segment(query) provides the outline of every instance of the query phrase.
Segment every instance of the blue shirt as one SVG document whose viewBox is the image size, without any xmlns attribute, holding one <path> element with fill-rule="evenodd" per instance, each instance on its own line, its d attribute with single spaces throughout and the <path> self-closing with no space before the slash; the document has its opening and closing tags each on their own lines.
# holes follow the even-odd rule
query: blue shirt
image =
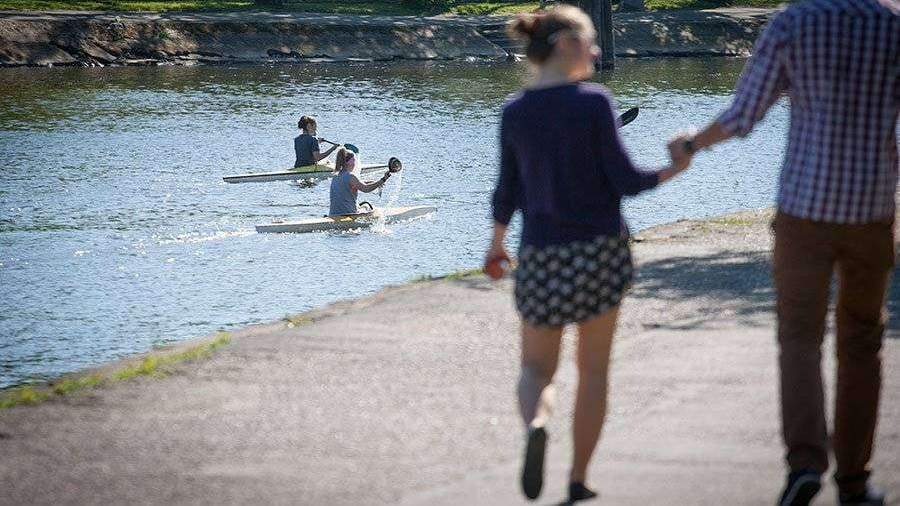
<svg viewBox="0 0 900 506">
<path fill-rule="evenodd" d="M 294 167 L 301 167 L 315 164 L 317 162 L 313 158 L 313 152 L 320 151 L 318 140 L 311 135 L 304 133 L 295 138 L 294 143 L 296 157 Z"/>
<path fill-rule="evenodd" d="M 351 189 L 350 184 L 354 176 L 351 172 L 345 170 L 340 172 L 332 178 L 330 188 L 330 206 L 329 215 L 344 215 L 357 213 L 357 202 L 356 204 L 357 193 Z"/>
<path fill-rule="evenodd" d="M 632 164 L 619 138 L 616 120 L 608 93 L 601 85 L 574 83 L 545 89 L 526 90 L 512 97 L 503 109 L 500 131 L 501 160 L 499 177 L 493 196 L 493 218 L 500 223 L 507 225 L 517 208 L 523 212 L 522 245 L 544 246 L 592 239 L 600 235 L 620 235 L 628 231 L 621 213 L 621 199 L 623 195 L 634 195 L 658 185 L 658 174 L 640 170 Z"/>
</svg>

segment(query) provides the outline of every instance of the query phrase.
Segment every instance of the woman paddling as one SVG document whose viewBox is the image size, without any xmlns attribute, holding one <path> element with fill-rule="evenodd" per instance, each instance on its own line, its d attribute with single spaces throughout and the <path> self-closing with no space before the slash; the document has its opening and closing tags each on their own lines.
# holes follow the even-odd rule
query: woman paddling
<svg viewBox="0 0 900 506">
<path fill-rule="evenodd" d="M 342 147 L 337 154 L 335 164 L 337 173 L 332 179 L 330 189 L 330 206 L 329 215 L 346 215 L 358 213 L 357 204 L 358 190 L 366 193 L 374 191 L 384 185 L 391 175 L 389 170 L 379 180 L 367 183 L 360 181 L 353 172 L 356 162 L 354 152 Z"/>
<path fill-rule="evenodd" d="M 315 118 L 303 115 L 298 122 L 298 127 L 302 132 L 294 140 L 294 144 L 296 157 L 294 167 L 297 168 L 316 164 L 327 157 L 337 148 L 336 144 L 323 153 L 320 153 L 319 142 L 325 139 L 315 137 L 317 128 L 317 124 Z"/>
<path fill-rule="evenodd" d="M 534 84 L 511 98 L 503 110 L 500 131 L 501 159 L 500 175 L 493 197 L 494 234 L 492 243 L 485 259 L 485 271 L 497 275 L 498 265 L 510 261 L 502 243 L 514 210 L 523 212 L 523 227 L 515 277 L 515 301 L 521 320 L 521 371 L 518 389 L 520 411 L 528 434 L 521 480 L 524 494 L 532 500 L 540 494 L 543 480 L 543 462 L 547 436 L 544 426 L 549 416 L 553 397 L 552 380 L 557 367 L 561 337 L 565 324 L 578 324 L 577 362 L 579 374 L 573 424 L 574 453 L 569 479 L 569 500 L 576 501 L 597 496 L 585 484 L 587 467 L 601 431 L 606 411 L 608 365 L 619 305 L 633 275 L 627 228 L 620 212 L 621 196 L 638 194 L 668 180 L 686 168 L 689 159 L 682 159 L 658 171 L 643 171 L 633 166 L 620 140 L 608 90 L 599 85 L 579 83 L 593 75 L 595 59 L 599 56 L 593 24 L 584 12 L 572 6 L 562 6 L 541 15 L 520 15 L 508 25 L 509 33 L 527 42 L 527 56 L 538 72 Z"/>
</svg>

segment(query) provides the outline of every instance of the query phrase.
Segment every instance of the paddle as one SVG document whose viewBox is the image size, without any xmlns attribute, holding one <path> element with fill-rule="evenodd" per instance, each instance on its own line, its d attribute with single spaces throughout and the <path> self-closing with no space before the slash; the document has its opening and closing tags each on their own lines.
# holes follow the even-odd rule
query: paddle
<svg viewBox="0 0 900 506">
<path fill-rule="evenodd" d="M 619 116 L 617 120 L 618 125 L 620 128 L 628 124 L 634 120 L 638 115 L 639 111 L 638 107 L 634 107 L 629 109 Z"/>
<path fill-rule="evenodd" d="M 337 147 L 343 147 L 352 152 L 358 154 L 359 150 L 355 145 L 347 143 L 343 144 L 336 143 L 322 138 L 322 142 L 330 144 Z"/>
</svg>

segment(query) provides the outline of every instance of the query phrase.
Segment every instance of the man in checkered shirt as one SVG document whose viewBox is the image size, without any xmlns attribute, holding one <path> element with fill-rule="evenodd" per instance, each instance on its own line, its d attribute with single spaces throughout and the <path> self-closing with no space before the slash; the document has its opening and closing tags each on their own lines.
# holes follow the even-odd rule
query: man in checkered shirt
<svg viewBox="0 0 900 506">
<path fill-rule="evenodd" d="M 900 105 L 900 11 L 897 0 L 811 0 L 794 4 L 773 18 L 761 35 L 739 81 L 732 105 L 698 135 L 677 137 L 669 146 L 673 156 L 686 156 L 735 136 L 745 137 L 782 94 L 790 96 L 790 133 L 780 178 L 777 213 L 772 225 L 775 233 L 773 273 L 776 290 L 783 432 L 790 472 L 780 505 L 806 505 L 821 488 L 821 475 L 828 469 L 828 443 L 820 362 L 832 272 L 836 269 L 839 288 L 837 302 L 837 386 L 832 444 L 837 463 L 835 475 L 841 504 L 880 505 L 885 495 L 868 485 L 869 465 L 875 431 L 881 379 L 880 349 L 883 335 L 885 296 L 895 258 L 893 228 L 898 171 L 898 112 Z"/>
</svg>

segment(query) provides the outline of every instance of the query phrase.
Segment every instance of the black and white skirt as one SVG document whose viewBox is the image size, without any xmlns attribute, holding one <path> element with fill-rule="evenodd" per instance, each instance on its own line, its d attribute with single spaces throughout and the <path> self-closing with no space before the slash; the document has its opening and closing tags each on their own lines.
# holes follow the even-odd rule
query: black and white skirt
<svg viewBox="0 0 900 506">
<path fill-rule="evenodd" d="M 524 321 L 535 326 L 557 326 L 584 321 L 603 313 L 619 304 L 633 277 L 633 267 L 627 237 L 609 236 L 599 236 L 591 241 L 576 241 L 564 244 L 543 247 L 525 246 L 520 249 L 518 257 L 518 266 L 515 271 L 515 297 L 517 308 Z"/>
</svg>

